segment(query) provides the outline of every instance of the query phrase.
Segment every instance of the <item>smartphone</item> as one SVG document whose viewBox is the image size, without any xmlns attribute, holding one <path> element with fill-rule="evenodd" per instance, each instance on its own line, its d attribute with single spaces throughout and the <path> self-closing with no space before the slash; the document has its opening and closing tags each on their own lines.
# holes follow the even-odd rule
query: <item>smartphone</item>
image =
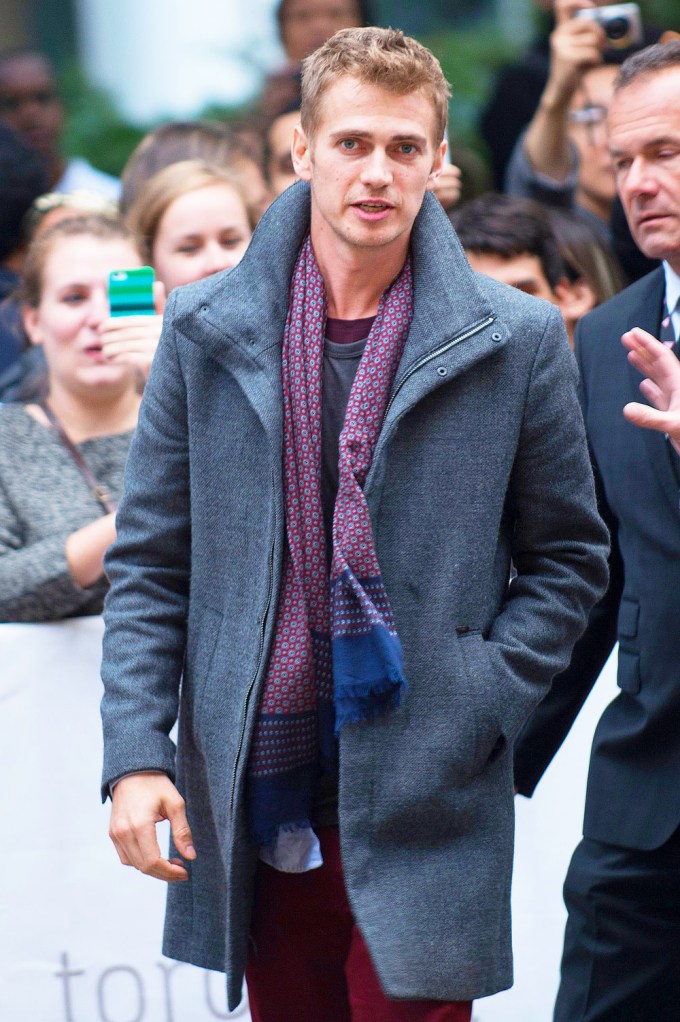
<svg viewBox="0 0 680 1022">
<path fill-rule="evenodd" d="M 599 22 L 602 26 L 607 37 L 608 46 L 612 48 L 628 48 L 634 45 L 639 45 L 643 40 L 642 24 L 639 6 L 635 3 L 623 3 L 593 8 L 581 9 L 575 12 L 575 17 L 585 18 Z"/>
<path fill-rule="evenodd" d="M 117 317 L 135 315 L 155 315 L 155 308 L 153 287 L 154 281 L 154 269 L 148 266 L 137 268 L 116 270 L 109 273 L 108 292 L 111 317 Z"/>
</svg>

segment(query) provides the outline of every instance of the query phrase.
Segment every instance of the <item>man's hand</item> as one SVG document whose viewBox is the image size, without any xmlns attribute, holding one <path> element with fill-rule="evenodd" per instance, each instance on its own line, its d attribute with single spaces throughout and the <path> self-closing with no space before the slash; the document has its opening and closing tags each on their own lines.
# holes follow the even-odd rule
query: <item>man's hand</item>
<svg viewBox="0 0 680 1022">
<path fill-rule="evenodd" d="M 144 873 L 169 882 L 186 880 L 189 876 L 180 859 L 162 859 L 156 836 L 156 824 L 167 818 L 170 822 L 174 843 L 183 858 L 192 861 L 196 856 L 191 833 L 186 817 L 184 800 L 166 774 L 145 772 L 122 778 L 115 786 L 112 795 L 112 809 L 109 832 L 122 864 L 137 868 Z"/>
<path fill-rule="evenodd" d="M 549 78 L 545 94 L 555 104 L 567 105 L 580 83 L 584 71 L 602 63 L 602 52 L 606 44 L 606 37 L 603 29 L 596 21 L 570 17 L 558 23 L 550 38 L 551 54 Z M 581 3 L 579 7 L 587 6 Z"/>
<path fill-rule="evenodd" d="M 639 388 L 654 408 L 635 402 L 624 406 L 623 412 L 627 420 L 639 426 L 667 433 L 676 451 L 680 454 L 680 362 L 671 349 L 640 328 L 635 328 L 622 336 L 622 342 L 628 351 L 628 361 L 645 377 Z"/>
</svg>

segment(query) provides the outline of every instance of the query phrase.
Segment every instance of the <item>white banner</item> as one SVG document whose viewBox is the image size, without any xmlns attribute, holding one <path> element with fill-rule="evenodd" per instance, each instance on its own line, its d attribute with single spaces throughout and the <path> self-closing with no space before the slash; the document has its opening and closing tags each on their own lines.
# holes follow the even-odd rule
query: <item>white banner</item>
<svg viewBox="0 0 680 1022">
<path fill-rule="evenodd" d="M 108 808 L 100 805 L 98 795 L 101 748 L 99 716 L 101 619 L 86 618 L 53 625 L 0 625 L 0 819 L 2 823 L 2 880 L 0 884 L 0 1022 L 211 1022 L 215 1019 L 250 1020 L 246 1000 L 232 1015 L 226 1012 L 223 976 L 162 958 L 160 951 L 165 885 L 121 866 L 107 836 Z M 517 849 L 513 899 L 516 986 L 510 991 L 475 1004 L 474 1022 L 545 1022 L 550 1018 L 557 982 L 564 916 L 560 890 L 571 853 L 579 838 L 588 755 L 593 728 L 602 708 L 615 692 L 612 661 L 531 803 L 518 798 Z"/>
</svg>

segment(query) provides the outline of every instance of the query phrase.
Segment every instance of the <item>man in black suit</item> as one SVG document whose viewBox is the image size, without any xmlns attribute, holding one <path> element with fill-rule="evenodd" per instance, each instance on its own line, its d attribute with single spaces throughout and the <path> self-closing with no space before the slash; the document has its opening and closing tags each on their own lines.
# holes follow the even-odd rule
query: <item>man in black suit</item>
<svg viewBox="0 0 680 1022">
<path fill-rule="evenodd" d="M 618 682 L 620 693 L 605 710 L 594 736 L 587 790 L 583 840 L 575 851 L 564 886 L 569 915 L 554 1022 L 679 1022 L 680 1009 L 680 473 L 677 372 L 641 328 L 671 346 L 680 334 L 680 42 L 646 48 L 622 65 L 609 115 L 609 140 L 618 189 L 635 241 L 647 256 L 663 260 L 662 266 L 587 316 L 576 331 L 576 352 L 581 374 L 583 407 L 604 514 L 612 532 L 611 581 L 607 595 L 595 609 L 569 669 L 559 677 L 517 741 L 515 762 L 517 790 L 529 796 L 569 729 L 617 639 L 619 643 Z M 639 406 L 641 373 L 650 378 L 642 384 L 642 395 L 666 416 Z"/>
</svg>

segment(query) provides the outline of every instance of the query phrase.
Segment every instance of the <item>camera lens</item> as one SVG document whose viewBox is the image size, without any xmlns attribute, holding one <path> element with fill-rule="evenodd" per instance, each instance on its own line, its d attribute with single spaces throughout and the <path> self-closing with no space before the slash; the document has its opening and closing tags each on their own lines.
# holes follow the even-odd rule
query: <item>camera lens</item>
<svg viewBox="0 0 680 1022">
<path fill-rule="evenodd" d="M 625 17 L 620 16 L 609 19 L 603 26 L 607 37 L 612 40 L 619 40 L 625 37 L 629 31 L 629 20 Z"/>
</svg>

